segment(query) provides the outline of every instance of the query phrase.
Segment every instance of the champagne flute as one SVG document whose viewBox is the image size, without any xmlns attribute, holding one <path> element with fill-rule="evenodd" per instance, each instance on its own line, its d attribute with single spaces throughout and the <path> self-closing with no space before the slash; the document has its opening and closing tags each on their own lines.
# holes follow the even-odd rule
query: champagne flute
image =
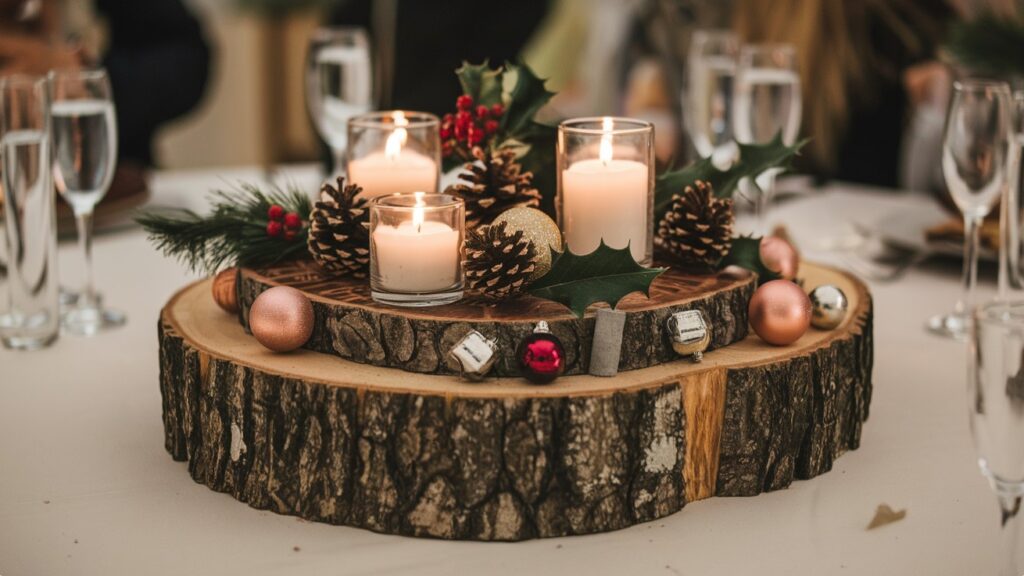
<svg viewBox="0 0 1024 576">
<path fill-rule="evenodd" d="M 963 214 L 965 235 L 963 273 L 964 290 L 952 313 L 936 316 L 930 319 L 927 326 L 930 331 L 941 336 L 961 339 L 966 338 L 976 282 L 980 224 L 998 201 L 1006 183 L 1010 151 L 1011 97 L 1009 86 L 1004 82 L 980 80 L 965 80 L 954 83 L 954 94 L 947 117 L 943 140 L 942 169 L 952 199 Z"/>
<path fill-rule="evenodd" d="M 724 168 L 735 158 L 737 151 L 733 138 L 732 106 L 734 81 L 740 44 L 736 35 L 728 30 L 696 30 L 693 35 L 687 61 L 687 87 L 684 97 L 684 107 L 687 127 L 695 148 L 701 157 L 711 157 L 718 166 Z"/>
<path fill-rule="evenodd" d="M 103 308 L 94 286 L 92 263 L 92 223 L 95 206 L 106 194 L 112 181 L 117 155 L 117 131 L 114 105 L 108 75 L 104 69 L 53 71 L 49 76 L 51 106 L 52 169 L 57 190 L 71 207 L 76 219 L 80 248 L 83 254 L 85 279 L 78 300 L 63 315 L 63 328 L 75 335 L 93 335 L 101 331 L 123 325 L 127 319 L 123 313 Z"/>
<path fill-rule="evenodd" d="M 50 167 L 49 101 L 46 80 L 42 78 L 16 75 L 0 78 L 0 171 L 2 181 L 6 277 L 7 291 L 4 304 L 7 309 L 0 321 L 0 343 L 9 349 L 32 350 L 47 346 L 57 338 L 59 328 L 56 225 L 55 206 Z"/>
<path fill-rule="evenodd" d="M 735 136 L 738 142 L 745 144 L 766 144 L 779 134 L 786 145 L 794 145 L 800 129 L 802 109 L 801 85 L 797 65 L 795 47 L 787 44 L 757 44 L 743 47 L 740 51 L 736 74 L 733 116 Z M 776 176 L 782 170 L 770 169 L 755 177 L 754 181 L 747 179 L 740 183 L 746 197 L 755 199 L 757 225 L 764 233 L 766 214 L 774 189 Z"/>
<path fill-rule="evenodd" d="M 318 132 L 332 151 L 335 174 L 343 173 L 347 141 L 347 123 L 350 118 L 369 111 L 371 107 L 372 89 L 371 64 L 367 36 L 364 29 L 355 27 L 319 28 L 310 39 L 307 57 L 306 82 L 307 108 Z"/>
<path fill-rule="evenodd" d="M 969 348 L 968 369 L 968 399 L 970 428 L 976 449 L 980 469 L 998 498 L 1001 510 L 1002 546 L 1002 574 L 1019 576 L 1019 513 L 1024 487 L 1024 301 L 994 301 L 979 307 L 975 312 Z"/>
</svg>

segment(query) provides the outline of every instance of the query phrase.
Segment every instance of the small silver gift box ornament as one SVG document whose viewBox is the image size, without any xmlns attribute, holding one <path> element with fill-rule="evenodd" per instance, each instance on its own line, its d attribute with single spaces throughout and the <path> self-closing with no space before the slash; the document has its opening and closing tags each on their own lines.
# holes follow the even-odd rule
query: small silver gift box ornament
<svg viewBox="0 0 1024 576">
<path fill-rule="evenodd" d="M 483 380 L 495 362 L 497 347 L 495 342 L 487 338 L 478 331 L 472 330 L 450 349 L 448 354 L 449 358 L 459 365 L 462 377 L 474 381 Z"/>
<path fill-rule="evenodd" d="M 693 362 L 700 362 L 710 342 L 711 332 L 701 311 L 697 310 L 675 312 L 668 319 L 666 325 L 675 352 L 681 356 L 692 355 Z"/>
</svg>

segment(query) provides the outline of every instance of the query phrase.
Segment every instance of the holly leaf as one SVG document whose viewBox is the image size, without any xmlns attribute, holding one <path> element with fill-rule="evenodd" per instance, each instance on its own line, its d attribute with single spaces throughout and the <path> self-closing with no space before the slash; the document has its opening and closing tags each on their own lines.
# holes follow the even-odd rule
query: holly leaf
<svg viewBox="0 0 1024 576">
<path fill-rule="evenodd" d="M 719 268 L 724 268 L 731 265 L 739 266 L 757 274 L 759 283 L 762 283 L 781 278 L 778 273 L 766 267 L 760 258 L 760 249 L 761 237 L 742 236 L 733 239 L 729 253 L 720 261 Z"/>
<path fill-rule="evenodd" d="M 521 140 L 530 140 L 534 130 L 538 130 L 540 125 L 534 121 L 534 115 L 556 94 L 545 89 L 545 81 L 537 77 L 527 65 L 506 63 L 503 79 L 503 98 L 506 109 L 501 122 L 501 129 L 506 138 L 515 138 Z"/>
<path fill-rule="evenodd" d="M 491 69 L 488 59 L 477 66 L 464 61 L 461 67 L 456 70 L 463 92 L 473 97 L 475 103 L 489 106 L 502 102 L 503 82 L 503 68 Z"/>
<path fill-rule="evenodd" d="M 697 180 L 708 181 L 713 187 L 718 198 L 728 198 L 732 196 L 742 178 L 756 176 L 771 168 L 788 168 L 793 157 L 797 155 L 807 141 L 803 140 L 791 146 L 783 144 L 781 131 L 767 144 L 738 144 L 740 152 L 739 159 L 726 170 L 721 170 L 714 166 L 710 158 L 703 158 L 679 170 L 664 173 L 657 178 L 655 194 L 655 213 L 658 218 L 670 209 L 673 195 L 679 193 L 687 186 L 691 185 Z"/>
<path fill-rule="evenodd" d="M 629 247 L 618 249 L 609 248 L 603 241 L 593 253 L 580 256 L 568 250 L 562 253 L 555 253 L 551 270 L 531 285 L 529 292 L 535 296 L 556 301 L 568 307 L 578 317 L 582 318 L 587 307 L 595 302 L 608 302 L 613 308 L 624 296 L 638 291 L 648 295 L 650 285 L 655 278 L 664 272 L 665 268 L 645 268 L 634 261 Z"/>
</svg>

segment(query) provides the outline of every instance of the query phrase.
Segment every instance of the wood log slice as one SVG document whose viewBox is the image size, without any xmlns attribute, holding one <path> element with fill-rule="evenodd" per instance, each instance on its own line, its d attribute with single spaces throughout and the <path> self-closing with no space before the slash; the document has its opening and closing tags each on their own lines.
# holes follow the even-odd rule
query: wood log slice
<svg viewBox="0 0 1024 576">
<path fill-rule="evenodd" d="M 691 502 L 715 496 L 751 496 L 825 473 L 841 453 L 858 447 L 872 392 L 872 305 L 865 286 L 846 274 L 807 264 L 802 270 L 808 287 L 835 283 L 847 293 L 851 309 L 843 325 L 832 331 L 811 330 L 792 346 L 772 348 L 753 335 L 734 345 L 707 354 L 700 365 L 681 360 L 604 379 L 585 375 L 560 378 L 548 386 L 536 386 L 517 378 L 493 378 L 475 385 L 450 376 L 417 374 L 366 365 L 307 350 L 278 355 L 263 348 L 211 300 L 209 280 L 183 289 L 165 306 L 159 323 L 160 373 L 166 448 L 175 460 L 186 460 L 192 479 L 257 508 L 323 522 L 360 527 L 388 534 L 474 540 L 516 540 L 610 531 L 663 517 Z"/>
<path fill-rule="evenodd" d="M 318 266 L 308 261 L 299 261 L 259 270 L 241 269 L 238 286 L 241 324 L 248 326 L 248 310 L 257 296 L 270 287 L 284 284 L 302 290 L 314 304 L 315 318 L 313 335 L 304 347 L 357 362 L 429 374 L 459 374 L 459 366 L 446 358 L 448 350 L 473 329 L 498 343 L 498 356 L 491 373 L 496 376 L 514 376 L 518 374 L 515 352 L 519 342 L 532 331 L 537 321 L 544 320 L 566 348 L 566 375 L 587 373 L 595 324 L 593 307 L 585 319 L 578 319 L 564 307 L 552 301 L 527 296 L 497 305 L 478 298 L 467 298 L 455 304 L 428 308 L 397 308 L 376 303 L 371 297 L 368 281 L 326 277 Z M 649 298 L 637 292 L 624 298 L 617 308 L 627 313 L 619 371 L 640 369 L 676 359 L 664 327 L 668 317 L 677 310 L 700 309 L 712 328 L 711 350 L 742 340 L 748 333 L 747 306 L 756 284 L 753 275 L 696 275 L 670 270 L 653 281 Z"/>
</svg>

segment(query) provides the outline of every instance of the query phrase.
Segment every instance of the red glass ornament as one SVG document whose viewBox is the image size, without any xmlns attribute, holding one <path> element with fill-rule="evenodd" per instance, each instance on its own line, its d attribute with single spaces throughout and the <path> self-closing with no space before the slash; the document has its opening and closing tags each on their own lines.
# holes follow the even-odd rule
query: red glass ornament
<svg viewBox="0 0 1024 576">
<path fill-rule="evenodd" d="M 268 218 L 271 220 L 279 220 L 283 218 L 285 214 L 285 210 L 282 206 L 274 204 L 268 208 Z"/>
<path fill-rule="evenodd" d="M 565 356 L 564 347 L 557 337 L 547 331 L 545 325 L 526 337 L 520 344 L 517 351 L 517 359 L 521 370 L 524 376 L 531 381 L 538 384 L 546 384 L 560 376 L 565 371 Z"/>
</svg>

